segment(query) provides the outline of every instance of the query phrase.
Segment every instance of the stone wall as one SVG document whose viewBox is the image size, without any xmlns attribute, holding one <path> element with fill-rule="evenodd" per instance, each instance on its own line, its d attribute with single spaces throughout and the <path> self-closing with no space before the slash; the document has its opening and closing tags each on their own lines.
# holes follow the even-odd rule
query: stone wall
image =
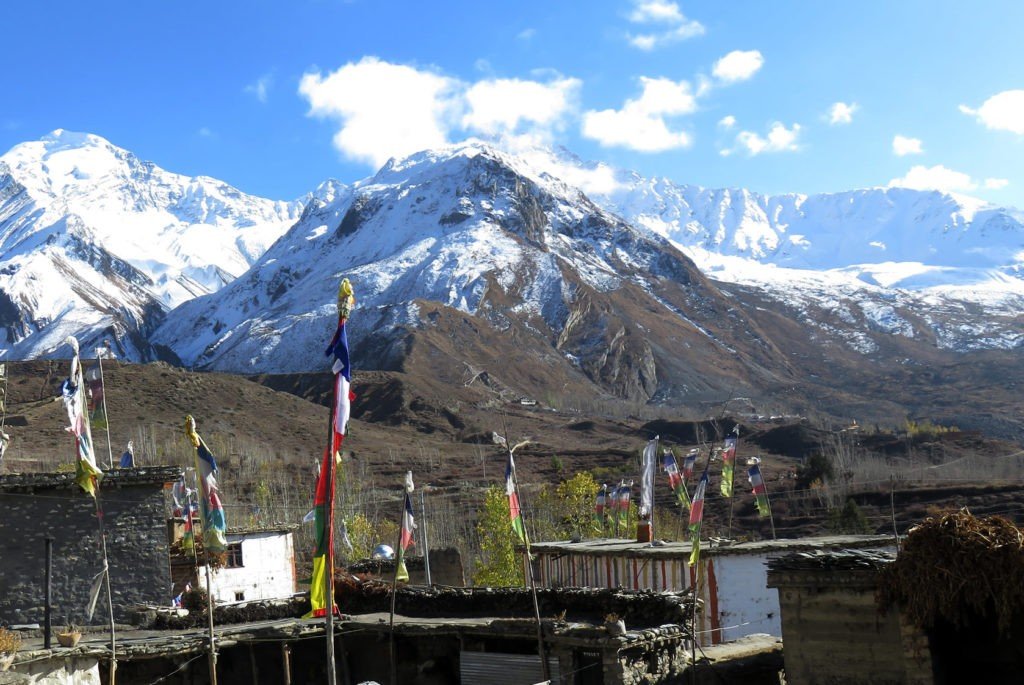
<svg viewBox="0 0 1024 685">
<path fill-rule="evenodd" d="M 778 589 L 781 611 L 786 682 L 792 685 L 812 685 L 816 683 L 828 683 L 836 685 L 931 685 L 933 679 L 927 639 L 923 633 L 904 622 L 898 610 L 880 612 L 875 600 L 877 569 L 866 563 L 858 568 L 829 567 L 826 562 L 818 566 L 797 563 L 795 567 L 781 568 L 777 566 L 768 572 L 768 585 Z"/>
<path fill-rule="evenodd" d="M 0 520 L 0 623 L 43 623 L 44 611 L 45 537 L 53 537 L 52 601 L 54 625 L 69 621 L 86 624 L 86 612 L 92 578 L 102 570 L 102 558 L 94 500 L 74 483 L 74 474 L 66 473 L 0 475 L 0 508 L 4 513 Z M 137 603 L 169 604 L 171 596 L 164 485 L 181 476 L 177 466 L 113 470 L 105 475 L 99 492 L 103 508 L 115 619 L 125 620 L 129 607 Z M 105 623 L 107 614 L 105 591 L 101 593 L 93 623 Z"/>
</svg>

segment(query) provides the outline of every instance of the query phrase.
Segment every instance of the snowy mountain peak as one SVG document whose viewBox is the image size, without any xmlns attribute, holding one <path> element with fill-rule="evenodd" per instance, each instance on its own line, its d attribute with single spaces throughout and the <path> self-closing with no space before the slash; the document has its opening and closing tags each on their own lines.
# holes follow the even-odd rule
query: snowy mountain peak
<svg viewBox="0 0 1024 685">
<path fill-rule="evenodd" d="M 37 356 L 52 351 L 68 333 L 82 333 L 75 329 L 64 330 L 73 320 L 79 328 L 122 326 L 125 331 L 143 325 L 143 320 L 199 295 L 215 291 L 246 270 L 300 215 L 303 205 L 252 197 L 225 183 L 209 177 L 189 177 L 164 170 L 97 135 L 57 129 L 37 140 L 17 145 L 0 157 L 0 290 L 13 303 L 6 309 L 7 349 L 20 356 Z"/>
</svg>

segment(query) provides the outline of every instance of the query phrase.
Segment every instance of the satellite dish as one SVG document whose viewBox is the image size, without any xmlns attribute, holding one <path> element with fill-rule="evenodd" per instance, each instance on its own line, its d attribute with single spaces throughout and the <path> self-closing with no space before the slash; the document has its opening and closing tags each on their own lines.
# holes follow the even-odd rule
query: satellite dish
<svg viewBox="0 0 1024 685">
<path fill-rule="evenodd" d="M 374 549 L 372 553 L 372 559 L 394 559 L 394 552 L 393 548 L 385 544 L 379 544 Z"/>
</svg>

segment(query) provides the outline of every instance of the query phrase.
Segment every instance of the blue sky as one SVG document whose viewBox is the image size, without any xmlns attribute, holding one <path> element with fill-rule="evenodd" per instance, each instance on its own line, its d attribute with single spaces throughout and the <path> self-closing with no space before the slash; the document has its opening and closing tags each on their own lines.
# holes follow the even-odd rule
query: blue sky
<svg viewBox="0 0 1024 685">
<path fill-rule="evenodd" d="M 173 172 L 217 177 L 252 193 L 283 200 L 300 196 L 330 176 L 348 182 L 367 176 L 387 157 L 476 135 L 498 135 L 565 146 L 585 158 L 710 187 L 745 187 L 762 192 L 817 192 L 896 184 L 952 190 L 1024 208 L 1024 50 L 1019 49 L 1024 3 L 903 0 L 899 2 L 672 2 L 668 0 L 519 1 L 514 3 L 307 0 L 199 3 L 182 2 L 18 3 L 5 9 L 5 67 L 0 74 L 0 151 L 58 128 L 96 133 Z"/>
</svg>

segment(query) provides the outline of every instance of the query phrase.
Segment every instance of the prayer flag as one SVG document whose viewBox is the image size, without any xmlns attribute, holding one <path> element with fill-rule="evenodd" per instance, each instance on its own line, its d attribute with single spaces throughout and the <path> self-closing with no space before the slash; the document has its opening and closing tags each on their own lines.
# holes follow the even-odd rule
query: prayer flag
<svg viewBox="0 0 1024 685">
<path fill-rule="evenodd" d="M 688 509 L 691 505 L 682 474 L 679 472 L 674 455 L 671 450 L 665 449 L 663 453 L 663 468 L 667 475 L 670 487 L 680 504 Z"/>
<path fill-rule="evenodd" d="M 333 492 L 334 486 L 333 479 L 328 479 L 327 474 L 332 471 L 327 460 L 333 458 L 332 451 L 325 448 L 322 464 L 317 477 L 314 502 L 314 514 L 315 530 L 314 537 L 316 544 L 313 555 L 313 565 L 310 586 L 311 611 L 305 617 L 322 617 L 326 615 L 327 599 L 326 581 L 328 572 L 333 573 L 333 569 L 327 570 L 327 551 L 330 544 L 330 529 L 327 509 L 328 487 Z"/>
<path fill-rule="evenodd" d="M 597 497 L 594 509 L 595 521 L 599 529 L 603 529 L 605 521 L 605 511 L 607 499 L 607 484 L 603 484 L 597 495 Z"/>
<path fill-rule="evenodd" d="M 725 497 L 732 497 L 733 493 L 734 468 L 736 452 L 737 438 L 729 437 L 724 440 L 724 448 L 722 454 L 722 478 L 720 486 L 721 494 Z"/>
<path fill-rule="evenodd" d="M 618 502 L 618 520 L 620 525 L 626 526 L 628 522 L 628 518 L 631 500 L 631 492 L 632 482 L 626 485 L 624 481 L 619 489 Z"/>
<path fill-rule="evenodd" d="M 197 432 L 194 418 L 188 414 L 185 421 L 185 432 L 196 451 L 196 470 L 200 496 L 203 525 L 203 538 L 204 548 L 211 554 L 223 554 L 227 549 L 225 512 L 219 494 L 219 489 L 216 477 L 218 470 L 215 458 Z"/>
<path fill-rule="evenodd" d="M 86 378 L 88 390 L 88 407 L 91 426 L 101 431 L 107 427 L 107 420 L 104 403 L 104 389 L 102 373 L 99 365 L 101 361 L 97 359 L 95 364 L 86 372 Z"/>
<path fill-rule="evenodd" d="M 409 581 L 409 575 L 404 561 L 406 549 L 415 544 L 413 532 L 416 528 L 411 501 L 411 493 L 413 488 L 412 474 L 410 470 L 406 476 L 404 505 L 401 525 L 399 546 L 397 554 L 396 581 Z"/>
<path fill-rule="evenodd" d="M 653 491 L 657 458 L 658 435 L 648 442 L 643 451 L 640 495 L 639 516 L 647 519 L 651 518 L 653 507 Z"/>
<path fill-rule="evenodd" d="M 135 468 L 135 462 L 133 446 L 133 441 L 129 441 L 126 448 L 125 452 L 122 454 L 120 462 L 120 468 Z"/>
<path fill-rule="evenodd" d="M 351 282 L 346 278 L 340 282 L 338 296 L 338 311 L 339 315 L 337 329 L 325 352 L 326 356 L 334 356 L 332 371 L 335 375 L 333 418 L 333 451 L 338 449 L 346 432 L 351 413 L 351 404 L 356 397 L 351 389 L 351 365 L 346 326 L 348 318 L 355 301 Z"/>
<path fill-rule="evenodd" d="M 690 514 L 688 528 L 691 534 L 691 539 L 692 549 L 689 561 L 690 567 L 694 566 L 698 563 L 700 554 L 700 534 L 702 523 L 705 494 L 708 482 L 708 473 L 706 467 L 697 486 L 693 499 Z"/>
<path fill-rule="evenodd" d="M 517 491 L 515 487 L 515 469 L 512 450 L 509 450 L 505 474 L 505 480 L 506 492 L 509 502 L 510 519 L 512 528 L 521 542 L 528 544 Z"/>
<path fill-rule="evenodd" d="M 766 487 L 757 462 L 748 469 L 748 478 L 751 484 L 753 493 L 755 497 L 755 502 L 758 512 L 761 517 L 770 517 L 770 506 L 766 491 Z"/>
<path fill-rule="evenodd" d="M 69 376 L 62 384 L 62 398 L 69 418 L 70 426 L 66 429 L 75 436 L 77 453 L 76 470 L 76 483 L 86 492 L 95 497 L 98 478 L 103 475 L 95 460 L 90 426 L 85 417 L 86 405 L 85 394 L 85 383 L 79 356 L 79 345 L 77 339 L 72 336 L 65 339 L 74 351 Z"/>
<path fill-rule="evenodd" d="M 689 451 L 689 452 L 683 461 L 682 475 L 684 484 L 688 482 L 693 475 L 695 468 L 695 464 L 699 453 L 698 449 L 694 448 Z"/>
</svg>

